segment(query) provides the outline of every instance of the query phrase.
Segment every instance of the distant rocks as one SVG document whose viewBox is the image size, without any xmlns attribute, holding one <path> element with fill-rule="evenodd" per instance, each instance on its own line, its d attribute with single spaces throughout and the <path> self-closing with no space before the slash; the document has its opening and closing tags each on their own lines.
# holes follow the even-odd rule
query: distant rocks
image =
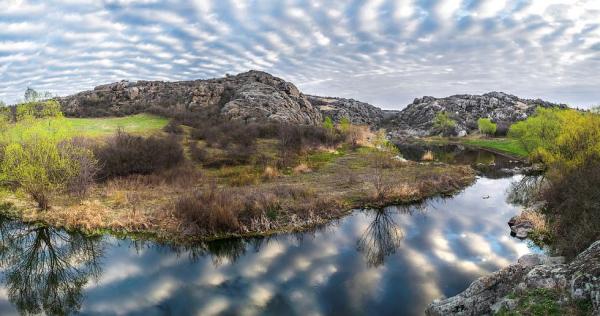
<svg viewBox="0 0 600 316">
<path fill-rule="evenodd" d="M 343 118 L 347 118 L 352 124 L 359 125 L 368 125 L 372 127 L 379 127 L 384 117 L 384 111 L 381 109 L 370 104 L 352 99 L 348 99 L 332 97 L 324 97 L 308 95 L 307 97 L 311 104 L 320 110 L 323 117 L 331 117 L 334 122 L 339 123 Z"/>
<path fill-rule="evenodd" d="M 199 111 L 216 108 L 224 117 L 248 121 L 271 120 L 302 124 L 320 124 L 322 120 L 321 114 L 293 84 L 264 72 L 250 71 L 236 75 L 213 79 L 175 82 L 149 81 L 128 82 L 124 81 L 98 86 L 92 90 L 65 97 L 57 98 L 66 116 L 120 116 L 144 112 L 153 107 L 165 110 L 178 111 L 176 110 Z"/>
<path fill-rule="evenodd" d="M 499 124 L 499 128 L 505 127 L 515 122 L 525 119 L 534 112 L 537 106 L 566 108 L 566 105 L 560 105 L 541 100 L 522 99 L 512 95 L 500 92 L 491 92 L 481 95 L 455 95 L 443 98 L 436 98 L 428 96 L 416 99 L 398 114 L 394 120 L 397 126 L 401 127 L 405 132 L 417 136 L 428 136 L 437 133 L 433 126 L 436 115 L 440 112 L 446 112 L 456 122 L 455 135 L 464 136 L 470 131 L 477 129 L 477 119 L 482 118 L 489 118 Z"/>
<path fill-rule="evenodd" d="M 600 240 L 594 243 L 586 250 L 578 255 L 572 262 L 565 265 L 563 257 L 550 257 L 538 254 L 531 254 L 521 257 L 517 262 L 494 273 L 480 278 L 473 282 L 464 292 L 452 297 L 435 301 L 429 305 L 426 311 L 426 315 L 491 315 L 500 311 L 517 312 L 521 302 L 524 297 L 545 291 L 550 291 L 556 295 L 556 303 L 559 307 L 576 301 L 591 302 L 591 315 L 600 315 Z"/>
</svg>

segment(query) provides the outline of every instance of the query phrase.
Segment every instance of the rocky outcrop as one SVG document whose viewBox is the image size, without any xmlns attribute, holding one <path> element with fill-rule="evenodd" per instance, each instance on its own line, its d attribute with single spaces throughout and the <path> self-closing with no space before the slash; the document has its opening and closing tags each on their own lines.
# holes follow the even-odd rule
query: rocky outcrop
<svg viewBox="0 0 600 316">
<path fill-rule="evenodd" d="M 556 294 L 554 303 L 559 307 L 577 302 L 585 302 L 593 315 L 600 315 L 600 240 L 594 243 L 586 250 L 577 256 L 572 262 L 565 264 L 563 257 L 549 257 L 538 254 L 531 254 L 521 257 L 516 264 L 511 265 L 487 276 L 482 277 L 473 282 L 465 291 L 453 297 L 434 301 L 426 310 L 426 315 L 491 315 L 501 310 L 508 311 L 513 311 L 522 305 L 521 299 L 528 296 L 528 293 L 546 293 L 545 290 Z"/>
<path fill-rule="evenodd" d="M 339 123 L 343 118 L 347 118 L 352 124 L 359 125 L 368 125 L 372 127 L 379 127 L 384 117 L 384 111 L 381 109 L 370 104 L 352 99 L 348 99 L 332 97 L 324 97 L 307 95 L 308 99 L 312 105 L 318 108 L 321 112 L 323 117 L 330 117 L 334 122 Z"/>
<path fill-rule="evenodd" d="M 193 112 L 216 108 L 224 117 L 248 121 L 272 120 L 303 124 L 320 124 L 322 120 L 321 114 L 293 84 L 264 72 L 250 71 L 238 75 L 215 79 L 173 82 L 154 81 L 120 82 L 98 86 L 92 90 L 65 97 L 58 98 L 64 114 L 68 116 L 115 116 L 128 115 L 148 111 L 152 106 L 163 110 L 176 111 L 185 110 Z"/>
<path fill-rule="evenodd" d="M 500 92 L 491 92 L 481 95 L 455 95 L 443 98 L 436 98 L 429 96 L 416 99 L 404 109 L 394 119 L 396 126 L 415 136 L 429 136 L 437 133 L 433 126 L 434 120 L 438 112 L 446 112 L 456 122 L 455 135 L 465 135 L 470 131 L 477 129 L 477 120 L 481 118 L 489 118 L 495 122 L 505 126 L 525 119 L 534 112 L 536 107 L 559 107 L 566 108 L 566 105 L 560 105 L 537 99 L 522 99 L 512 95 Z"/>
</svg>

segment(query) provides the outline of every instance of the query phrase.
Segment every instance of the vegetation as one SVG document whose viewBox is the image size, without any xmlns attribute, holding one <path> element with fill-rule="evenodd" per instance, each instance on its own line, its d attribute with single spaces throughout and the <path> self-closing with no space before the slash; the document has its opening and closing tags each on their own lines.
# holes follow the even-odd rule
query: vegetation
<svg viewBox="0 0 600 316">
<path fill-rule="evenodd" d="M 462 142 L 466 144 L 484 148 L 487 148 L 510 154 L 515 156 L 524 158 L 528 156 L 528 152 L 524 149 L 520 141 L 513 139 L 501 138 L 485 139 L 469 138 L 465 138 Z"/>
<path fill-rule="evenodd" d="M 444 112 L 438 112 L 434 120 L 433 125 L 436 131 L 444 136 L 451 136 L 455 135 L 456 121 L 449 117 L 448 113 Z"/>
<path fill-rule="evenodd" d="M 95 163 L 91 151 L 75 142 L 65 141 L 60 132 L 50 133 L 46 130 L 36 129 L 30 129 L 17 140 L 13 140 L 7 143 L 3 149 L 3 158 L 0 167 L 0 180 L 7 184 L 21 189 L 35 200 L 40 208 L 46 210 L 49 206 L 49 196 L 51 192 L 64 189 L 80 177 L 81 173 L 86 171 L 84 167 L 93 167 Z M 79 183 L 83 187 L 88 183 Z"/>
<path fill-rule="evenodd" d="M 508 134 L 522 144 L 529 154 L 530 159 L 544 163 L 549 168 L 544 178 L 544 184 L 533 191 L 536 199 L 546 201 L 546 206 L 541 210 L 546 216 L 551 233 L 554 237 L 552 245 L 558 253 L 569 256 L 574 256 L 600 237 L 600 216 L 600 206 L 597 202 L 600 198 L 600 115 L 589 112 L 581 112 L 573 110 L 547 109 L 539 108 L 534 115 L 524 121 L 514 124 Z"/>
<path fill-rule="evenodd" d="M 67 119 L 59 115 L 38 118 L 34 115 L 21 121 L 6 122 L 1 138 L 2 178 L 5 188 L 14 191 L 9 200 L 16 206 L 18 216 L 26 221 L 39 221 L 72 229 L 150 232 L 161 238 L 183 240 L 301 229 L 339 217 L 354 207 L 412 201 L 435 194 L 452 192 L 471 182 L 474 176 L 471 170 L 465 167 L 429 166 L 399 161 L 396 147 L 387 141 L 384 130 L 374 134 L 367 128 L 346 123 L 321 127 L 267 123 L 247 123 L 207 119 L 194 114 L 187 118 L 188 127 L 182 128 L 179 119 L 171 121 L 149 115 L 99 119 Z M 49 210 L 41 213 L 20 192 L 26 193 L 35 200 L 38 207 Z M 127 130 L 119 130 L 122 122 Z M 89 137 L 73 137 L 82 134 Z"/>
<path fill-rule="evenodd" d="M 592 311 L 591 301 L 587 300 L 579 300 L 571 299 L 569 295 L 558 290 L 542 288 L 536 288 L 534 289 L 522 290 L 516 293 L 512 293 L 509 297 L 518 301 L 517 305 L 514 309 L 510 310 L 503 308 L 493 315 L 500 316 L 533 315 L 537 316 L 556 315 L 556 316 L 563 315 L 589 315 Z M 562 299 L 565 297 L 569 298 L 568 300 Z"/>
<path fill-rule="evenodd" d="M 490 120 L 492 119 L 486 118 L 481 118 L 477 121 L 479 132 L 488 136 L 492 136 L 495 135 L 497 129 L 497 125 Z"/>
</svg>

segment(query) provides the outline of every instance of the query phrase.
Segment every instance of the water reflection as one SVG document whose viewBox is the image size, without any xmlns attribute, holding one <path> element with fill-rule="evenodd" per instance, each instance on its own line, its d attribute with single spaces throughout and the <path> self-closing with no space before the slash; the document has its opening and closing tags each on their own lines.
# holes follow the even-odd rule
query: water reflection
<svg viewBox="0 0 600 316">
<path fill-rule="evenodd" d="M 395 253 L 403 238 L 404 234 L 400 227 L 394 220 L 389 209 L 380 209 L 371 211 L 373 218 L 369 225 L 357 242 L 357 250 L 363 253 L 369 267 L 377 267 L 383 264 L 386 257 Z"/>
<path fill-rule="evenodd" d="M 524 163 L 505 156 L 496 154 L 490 151 L 454 144 L 439 145 L 431 144 L 420 144 L 403 143 L 401 144 L 396 144 L 404 158 L 413 161 L 422 161 L 425 153 L 432 153 L 434 161 L 452 164 L 470 165 L 474 168 L 482 175 L 488 178 L 496 179 L 510 177 L 513 173 L 511 170 L 517 167 L 522 167 Z"/>
<path fill-rule="evenodd" d="M 9 300 L 21 314 L 36 314 L 43 313 L 53 315 L 62 315 L 77 312 L 81 304 L 83 287 L 90 278 L 98 278 L 101 271 L 99 259 L 102 252 L 102 247 L 99 238 L 87 238 L 79 234 L 68 233 L 47 227 L 30 227 L 5 219 L 0 219 L 0 265 L 4 271 L 4 280 L 6 284 Z"/>
<path fill-rule="evenodd" d="M 519 208 L 507 202 L 507 189 L 522 178 L 490 179 L 483 177 L 477 183 L 451 198 L 430 200 L 424 204 L 408 207 L 390 207 L 376 211 L 359 211 L 334 223 L 306 233 L 284 234 L 267 238 L 233 239 L 185 247 L 176 247 L 109 237 L 91 239 L 51 229 L 24 226 L 4 221 L 0 227 L 3 282 L 0 286 L 0 315 L 9 315 L 34 313 L 100 315 L 309 315 L 422 315 L 426 305 L 435 298 L 454 295 L 463 290 L 477 277 L 512 263 L 520 256 L 532 251 L 526 243 L 510 237 L 506 221 L 519 212 Z"/>
</svg>

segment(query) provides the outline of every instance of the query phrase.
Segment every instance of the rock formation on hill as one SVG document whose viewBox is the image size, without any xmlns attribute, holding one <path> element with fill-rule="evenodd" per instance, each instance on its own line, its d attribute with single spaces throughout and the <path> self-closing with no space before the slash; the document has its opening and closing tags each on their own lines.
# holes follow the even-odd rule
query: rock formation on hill
<svg viewBox="0 0 600 316">
<path fill-rule="evenodd" d="M 376 127 L 380 125 L 384 117 L 384 111 L 381 109 L 370 104 L 352 99 L 339 98 L 335 97 L 325 97 L 306 95 L 311 104 L 320 110 L 323 117 L 330 116 L 334 122 L 339 123 L 343 117 L 348 118 L 352 124 L 361 125 L 368 125 L 374 127 Z"/>
<path fill-rule="evenodd" d="M 537 293 L 554 293 L 556 304 L 560 306 L 578 302 L 588 304 L 592 315 L 600 315 L 600 240 L 594 243 L 571 262 L 567 264 L 563 263 L 564 257 L 549 257 L 537 254 L 531 254 L 521 257 L 516 264 L 511 265 L 490 275 L 482 277 L 473 282 L 465 291 L 453 297 L 432 302 L 426 311 L 426 315 L 487 315 L 496 313 L 501 310 L 518 313 L 520 306 L 528 302 L 521 302 L 531 295 Z"/>
<path fill-rule="evenodd" d="M 238 75 L 215 79 L 173 82 L 154 81 L 120 82 L 99 86 L 90 91 L 86 91 L 69 96 L 58 98 L 64 114 L 68 116 L 115 116 L 128 115 L 148 111 L 152 106 L 164 110 L 175 110 L 201 111 L 211 108 L 217 108 L 223 117 L 248 121 L 272 120 L 303 124 L 320 124 L 322 120 L 321 114 L 293 84 L 264 72 L 250 71 Z"/>
<path fill-rule="evenodd" d="M 469 131 L 477 129 L 477 119 L 482 118 L 489 118 L 493 121 L 502 125 L 508 125 L 526 118 L 533 113 L 538 106 L 547 107 L 560 107 L 564 108 L 567 106 L 552 103 L 538 99 L 522 99 L 512 95 L 500 92 L 491 92 L 481 95 L 455 95 L 443 98 L 436 98 L 428 96 L 416 99 L 402 110 L 398 116 L 392 120 L 394 125 L 410 134 L 421 136 L 428 136 L 436 133 L 433 123 L 437 113 L 445 112 L 457 122 L 455 130 L 457 135 L 463 135 Z"/>
</svg>

